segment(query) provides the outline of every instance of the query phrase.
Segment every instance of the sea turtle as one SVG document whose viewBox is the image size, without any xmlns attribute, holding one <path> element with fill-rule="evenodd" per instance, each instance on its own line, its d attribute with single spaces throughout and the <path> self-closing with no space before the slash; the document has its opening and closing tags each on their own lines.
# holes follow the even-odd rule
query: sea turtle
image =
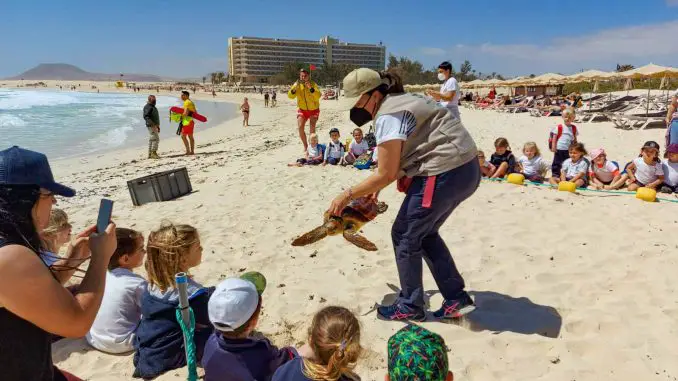
<svg viewBox="0 0 678 381">
<path fill-rule="evenodd" d="M 363 249 L 370 251 L 377 251 L 377 246 L 363 236 L 359 234 L 359 230 L 363 225 L 372 220 L 379 214 L 384 213 L 389 206 L 385 203 L 363 197 L 353 201 L 342 210 L 341 216 L 330 216 L 329 212 L 325 212 L 322 225 L 304 234 L 297 238 L 292 242 L 292 246 L 304 246 L 318 241 L 329 235 L 336 235 L 342 233 L 344 238 L 355 245 Z"/>
</svg>

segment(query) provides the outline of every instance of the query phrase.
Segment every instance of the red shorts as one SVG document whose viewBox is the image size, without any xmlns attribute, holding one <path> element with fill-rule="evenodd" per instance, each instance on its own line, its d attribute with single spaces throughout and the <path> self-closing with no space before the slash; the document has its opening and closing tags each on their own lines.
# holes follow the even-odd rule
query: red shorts
<svg viewBox="0 0 678 381">
<path fill-rule="evenodd" d="M 182 128 L 182 135 L 193 135 L 194 129 L 194 125 L 195 127 L 194 121 L 192 121 L 187 125 L 183 125 Z"/>
<path fill-rule="evenodd" d="M 298 109 L 297 116 L 298 117 L 302 117 L 305 119 L 316 118 L 316 120 L 319 116 L 320 111 L 319 109 L 313 110 L 304 110 Z"/>
</svg>

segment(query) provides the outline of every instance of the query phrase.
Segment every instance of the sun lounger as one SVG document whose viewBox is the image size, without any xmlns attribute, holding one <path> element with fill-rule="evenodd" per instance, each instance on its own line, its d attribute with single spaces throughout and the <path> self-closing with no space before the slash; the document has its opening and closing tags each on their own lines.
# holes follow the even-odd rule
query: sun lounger
<svg viewBox="0 0 678 381">
<path fill-rule="evenodd" d="M 663 126 L 665 122 L 666 111 L 657 111 L 647 114 L 616 114 L 610 118 L 617 127 L 624 129 L 638 129 L 643 130 L 652 124 L 660 124 Z"/>
</svg>

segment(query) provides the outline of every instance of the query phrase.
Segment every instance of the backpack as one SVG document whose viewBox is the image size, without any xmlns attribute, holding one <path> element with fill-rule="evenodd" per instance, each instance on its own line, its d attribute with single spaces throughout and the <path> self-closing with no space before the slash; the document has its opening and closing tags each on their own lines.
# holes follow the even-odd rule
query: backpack
<svg viewBox="0 0 678 381">
<path fill-rule="evenodd" d="M 371 124 L 368 132 L 365 136 L 364 139 L 367 141 L 369 149 L 372 150 L 376 147 L 376 137 L 373 131 L 374 127 Z"/>
<path fill-rule="evenodd" d="M 554 142 L 557 144 L 558 139 L 559 140 L 563 133 L 563 125 L 559 123 L 558 127 L 557 134 L 550 133 L 549 135 L 548 144 L 549 150 Z M 575 125 L 571 126 L 574 138 L 574 142 L 578 141 L 577 140 L 577 129 Z"/>
<path fill-rule="evenodd" d="M 372 159 L 373 152 L 370 151 L 359 156 L 354 163 L 354 167 L 361 170 L 366 169 L 370 169 L 373 160 Z"/>
</svg>

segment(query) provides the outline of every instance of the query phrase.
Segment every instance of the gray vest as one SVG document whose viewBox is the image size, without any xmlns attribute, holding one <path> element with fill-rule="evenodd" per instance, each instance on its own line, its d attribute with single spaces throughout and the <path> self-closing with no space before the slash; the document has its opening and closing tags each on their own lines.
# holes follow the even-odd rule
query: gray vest
<svg viewBox="0 0 678 381">
<path fill-rule="evenodd" d="M 381 104 L 375 119 L 382 115 L 405 111 L 411 112 L 416 120 L 416 127 L 410 133 L 402 148 L 399 178 L 405 176 L 409 177 L 420 176 L 434 176 L 461 166 L 477 158 L 477 149 L 474 141 L 459 119 L 454 116 L 450 111 L 433 100 L 417 94 L 405 93 L 406 94 L 388 95 Z"/>
</svg>

